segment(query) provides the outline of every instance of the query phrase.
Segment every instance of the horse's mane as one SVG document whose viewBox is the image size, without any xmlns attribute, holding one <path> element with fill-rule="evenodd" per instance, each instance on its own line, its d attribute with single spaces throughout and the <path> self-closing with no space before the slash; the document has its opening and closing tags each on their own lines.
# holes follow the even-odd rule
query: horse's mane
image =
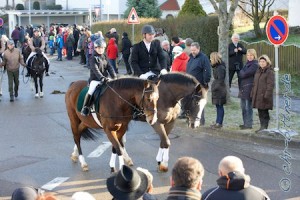
<svg viewBox="0 0 300 200">
<path fill-rule="evenodd" d="M 173 72 L 163 75 L 161 75 L 160 78 L 163 82 L 168 83 L 172 83 L 187 84 L 197 84 L 199 83 L 194 76 L 184 73 Z"/>
<path fill-rule="evenodd" d="M 120 78 L 116 80 L 108 82 L 109 86 L 113 87 L 111 88 L 120 89 L 131 88 L 144 87 L 144 81 L 145 80 L 134 77 L 127 77 L 123 78 Z"/>
</svg>

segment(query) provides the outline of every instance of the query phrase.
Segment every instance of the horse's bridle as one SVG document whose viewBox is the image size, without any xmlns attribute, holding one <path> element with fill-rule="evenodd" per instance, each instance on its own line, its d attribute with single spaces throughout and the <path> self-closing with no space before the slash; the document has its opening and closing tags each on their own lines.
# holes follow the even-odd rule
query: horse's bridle
<svg viewBox="0 0 300 200">
<path fill-rule="evenodd" d="M 140 102 L 137 107 L 125 99 L 116 91 L 108 84 L 106 82 L 107 87 L 111 89 L 117 96 L 125 102 L 131 107 L 132 107 L 133 111 L 134 111 L 133 115 L 127 116 L 120 116 L 123 117 L 130 117 L 132 116 L 135 120 L 139 116 L 145 115 L 144 110 L 152 111 L 153 113 L 158 111 L 154 110 L 156 109 L 150 109 L 146 107 L 146 109 L 144 109 L 144 107 L 143 102 L 145 97 L 145 93 L 152 92 L 153 92 L 153 88 L 147 90 L 145 87 L 143 88 L 142 97 Z"/>
</svg>

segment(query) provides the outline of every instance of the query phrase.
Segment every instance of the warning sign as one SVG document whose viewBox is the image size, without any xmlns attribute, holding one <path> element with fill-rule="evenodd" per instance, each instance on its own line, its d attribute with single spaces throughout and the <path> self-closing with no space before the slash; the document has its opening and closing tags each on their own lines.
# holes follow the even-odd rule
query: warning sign
<svg viewBox="0 0 300 200">
<path fill-rule="evenodd" d="M 127 23 L 130 24 L 140 24 L 140 21 L 136 11 L 134 7 L 133 6 L 128 16 L 128 20 Z"/>
</svg>

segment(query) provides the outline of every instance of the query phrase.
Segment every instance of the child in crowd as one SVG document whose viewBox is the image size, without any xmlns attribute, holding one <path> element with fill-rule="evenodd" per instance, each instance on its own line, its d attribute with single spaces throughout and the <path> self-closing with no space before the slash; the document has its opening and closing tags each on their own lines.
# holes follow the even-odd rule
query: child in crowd
<svg viewBox="0 0 300 200">
<path fill-rule="evenodd" d="M 55 49 L 54 36 L 50 35 L 52 36 L 49 37 L 48 46 L 49 44 L 50 54 L 52 57 L 55 52 Z"/>
</svg>

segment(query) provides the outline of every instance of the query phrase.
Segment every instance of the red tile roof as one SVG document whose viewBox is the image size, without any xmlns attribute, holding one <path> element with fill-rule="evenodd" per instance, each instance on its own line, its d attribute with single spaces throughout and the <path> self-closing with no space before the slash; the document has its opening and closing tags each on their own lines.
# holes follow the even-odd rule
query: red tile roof
<svg viewBox="0 0 300 200">
<path fill-rule="evenodd" d="M 160 7 L 161 10 L 180 10 L 179 4 L 178 4 L 177 0 L 167 0 L 167 1 L 163 3 Z"/>
</svg>

